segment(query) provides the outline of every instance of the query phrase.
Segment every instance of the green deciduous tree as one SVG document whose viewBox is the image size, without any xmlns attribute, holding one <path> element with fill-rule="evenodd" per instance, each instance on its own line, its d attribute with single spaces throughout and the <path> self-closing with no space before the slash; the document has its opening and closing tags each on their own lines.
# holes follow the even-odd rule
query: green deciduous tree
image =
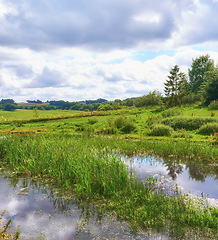
<svg viewBox="0 0 218 240">
<path fill-rule="evenodd" d="M 181 98 L 185 92 L 186 90 L 187 82 L 186 78 L 185 73 L 180 72 L 179 66 L 177 65 L 175 65 L 170 72 L 170 74 L 168 77 L 168 78 L 164 84 L 165 84 L 165 89 L 164 89 L 168 104 L 170 107 L 174 106 L 182 104 L 181 103 Z"/>
<path fill-rule="evenodd" d="M 215 69 L 206 73 L 207 81 L 207 85 L 205 87 L 205 93 L 206 103 L 209 104 L 211 104 L 209 103 L 215 100 L 218 100 L 218 66 L 214 68 Z"/>
<path fill-rule="evenodd" d="M 8 103 L 4 105 L 4 110 L 7 111 L 14 111 L 16 108 L 17 107 L 13 104 Z"/>
<path fill-rule="evenodd" d="M 209 55 L 203 55 L 193 60 L 191 67 L 191 69 L 188 69 L 189 79 L 189 83 L 191 92 L 196 93 L 197 93 L 203 89 L 205 83 L 206 85 L 207 81 L 206 73 L 214 70 L 214 62 L 210 57 Z"/>
</svg>

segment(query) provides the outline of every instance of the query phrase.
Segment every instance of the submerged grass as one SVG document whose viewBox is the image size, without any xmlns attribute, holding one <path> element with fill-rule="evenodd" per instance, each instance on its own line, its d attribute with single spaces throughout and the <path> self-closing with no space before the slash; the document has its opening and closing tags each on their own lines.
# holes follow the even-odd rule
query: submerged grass
<svg viewBox="0 0 218 240">
<path fill-rule="evenodd" d="M 152 228 L 159 231 L 168 229 L 172 234 L 182 239 L 186 238 L 186 229 L 191 229 L 195 232 L 203 232 L 202 234 L 216 238 L 218 235 L 218 208 L 213 208 L 208 206 L 204 208 L 199 204 L 190 199 L 185 196 L 171 197 L 156 193 L 142 183 L 137 181 L 134 177 L 130 177 L 127 168 L 120 158 L 110 152 L 115 149 L 128 153 L 151 152 L 153 148 L 157 148 L 163 155 L 172 154 L 172 149 L 168 150 L 168 148 L 173 148 L 177 149 L 174 155 L 179 155 L 188 148 L 190 148 L 190 153 L 194 154 L 200 150 L 190 142 L 183 141 L 179 142 L 166 142 L 166 145 L 160 144 L 157 140 L 152 142 L 140 140 L 131 140 L 114 137 L 96 137 L 73 135 L 49 134 L 37 135 L 8 136 L 0 139 L 0 167 L 4 167 L 11 168 L 16 174 L 27 174 L 31 176 L 37 176 L 42 179 L 50 179 L 50 181 L 60 186 L 64 186 L 70 188 L 81 198 L 96 200 L 100 201 L 99 210 L 108 209 L 121 218 L 131 222 L 135 230 L 139 227 L 146 229 Z M 203 150 L 203 154 L 209 158 L 209 153 L 206 152 L 213 150 L 209 145 L 204 145 L 210 149 Z M 214 158 L 217 153 L 215 151 L 210 159 L 215 161 Z"/>
</svg>

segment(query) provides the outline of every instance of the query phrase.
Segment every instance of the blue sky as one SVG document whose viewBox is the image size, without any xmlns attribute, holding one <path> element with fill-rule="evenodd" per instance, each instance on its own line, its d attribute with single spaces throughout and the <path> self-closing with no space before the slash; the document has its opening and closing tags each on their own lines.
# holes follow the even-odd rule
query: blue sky
<svg viewBox="0 0 218 240">
<path fill-rule="evenodd" d="M 36 99 L 45 100 L 59 100 L 76 101 L 101 98 L 110 100 L 141 96 L 155 90 L 163 92 L 164 84 L 171 69 L 176 63 L 183 72 L 187 73 L 192 63 L 192 59 L 208 53 L 217 65 L 218 59 L 218 33 L 217 29 L 218 17 L 218 0 L 118 0 L 27 0 L 0 0 L 0 98 L 11 98 L 18 102 Z"/>
</svg>

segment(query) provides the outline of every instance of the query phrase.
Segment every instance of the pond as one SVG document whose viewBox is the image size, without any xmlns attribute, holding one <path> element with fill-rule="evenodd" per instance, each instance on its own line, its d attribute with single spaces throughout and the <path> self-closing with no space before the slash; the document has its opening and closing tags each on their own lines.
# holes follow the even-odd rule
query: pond
<svg viewBox="0 0 218 240">
<path fill-rule="evenodd" d="M 110 214 L 99 214 L 97 210 L 94 206 L 87 203 L 78 201 L 72 194 L 56 188 L 48 184 L 41 184 L 36 180 L 26 177 L 13 177 L 0 170 L 0 211 L 7 209 L 7 214 L 4 220 L 12 218 L 12 231 L 15 231 L 15 227 L 20 225 L 21 235 L 21 239 L 59 239 L 64 240 L 77 239 L 97 239 L 134 239 L 157 240 L 171 239 L 167 234 L 163 234 L 152 232 L 144 232 L 140 230 L 137 234 L 133 233 L 128 223 L 120 221 Z M 172 158 L 166 159 L 160 159 L 152 157 L 142 157 L 136 156 L 131 158 L 122 156 L 123 161 L 128 165 L 131 174 L 135 173 L 138 179 L 149 183 L 148 178 L 152 176 L 156 180 L 155 185 L 155 190 L 164 192 L 165 194 L 188 193 L 192 196 L 199 197 L 203 197 L 205 203 L 218 207 L 218 170 L 217 165 L 205 165 L 197 161 L 176 160 Z"/>
<path fill-rule="evenodd" d="M 40 240 L 42 239 L 69 240 L 73 239 L 78 240 L 82 239 L 89 240 L 93 239 L 97 240 L 116 239 L 136 239 L 138 240 L 143 239 L 148 240 L 169 239 L 167 235 L 153 232 L 144 232 L 139 230 L 137 234 L 133 233 L 130 226 L 125 222 L 118 221 L 115 217 L 108 214 L 100 215 L 94 207 L 84 202 L 80 202 L 73 196 L 60 190 L 45 184 L 40 184 L 36 180 L 34 183 L 31 179 L 22 177 L 18 178 L 12 177 L 0 171 L 0 211 L 7 209 L 6 216 L 3 220 L 6 222 L 9 218 L 12 218 L 12 232 L 15 232 L 16 226 L 20 225 L 21 234 L 20 239 L 24 240 L 26 239 L 31 240 L 35 239 Z"/>
<path fill-rule="evenodd" d="M 207 202 L 205 203 L 218 207 L 218 164 L 204 164 L 200 161 L 180 160 L 174 158 L 170 158 L 166 159 L 154 157 L 147 156 L 139 157 L 141 156 L 127 157 L 122 156 L 123 161 L 129 166 L 130 172 L 134 173 L 135 172 L 138 179 L 144 181 L 148 182 L 147 179 L 151 176 L 155 179 L 157 179 L 156 186 L 158 190 L 161 190 L 167 194 L 172 194 L 176 192 L 185 193 L 195 197 L 203 197 Z"/>
</svg>

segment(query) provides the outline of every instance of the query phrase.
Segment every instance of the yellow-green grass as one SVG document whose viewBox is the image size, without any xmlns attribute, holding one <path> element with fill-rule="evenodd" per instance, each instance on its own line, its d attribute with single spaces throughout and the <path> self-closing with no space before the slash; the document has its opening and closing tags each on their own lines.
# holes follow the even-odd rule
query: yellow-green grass
<svg viewBox="0 0 218 240">
<path fill-rule="evenodd" d="M 135 137 L 140 137 L 149 135 L 149 131 L 154 124 L 158 124 L 167 119 L 166 115 L 169 111 L 173 118 L 175 114 L 179 118 L 188 118 L 192 119 L 201 118 L 210 119 L 214 121 L 218 121 L 218 110 L 214 111 L 215 116 L 210 116 L 211 112 L 206 108 L 199 108 L 187 107 L 185 108 L 177 108 L 166 110 L 162 110 L 158 108 L 147 109 L 145 108 L 126 108 L 121 110 L 100 112 L 98 111 L 90 112 L 86 112 L 67 110 L 17 110 L 13 112 L 0 111 L 0 131 L 4 134 L 14 132 L 45 131 L 80 132 L 88 131 L 94 134 L 105 134 L 109 133 L 123 134 L 122 131 L 115 129 L 114 123 L 116 119 L 122 116 L 128 121 L 131 121 L 134 126 L 134 130 L 130 134 Z M 198 131 L 187 131 L 187 129 L 177 129 L 172 135 L 171 137 L 178 138 L 191 138 L 199 140 L 209 139 L 210 136 L 205 136 L 199 135 Z"/>
</svg>

